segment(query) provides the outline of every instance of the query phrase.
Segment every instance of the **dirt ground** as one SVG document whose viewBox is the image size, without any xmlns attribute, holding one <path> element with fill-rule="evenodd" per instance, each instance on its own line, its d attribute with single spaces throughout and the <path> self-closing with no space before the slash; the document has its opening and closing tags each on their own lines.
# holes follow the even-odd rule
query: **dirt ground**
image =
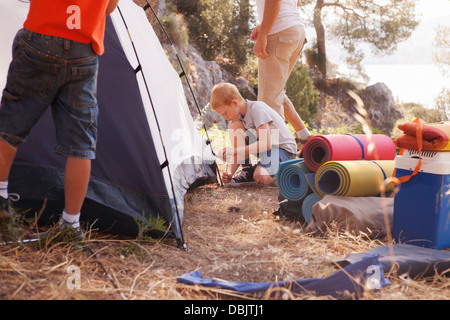
<svg viewBox="0 0 450 320">
<path fill-rule="evenodd" d="M 62 243 L 40 248 L 32 244 L 0 246 L 0 300 L 57 300 L 70 299 L 93 300 L 238 300 L 270 299 L 263 295 L 239 294 L 233 291 L 182 284 L 176 278 L 188 272 L 199 270 L 205 278 L 218 278 L 232 281 L 269 282 L 324 277 L 338 271 L 332 262 L 355 252 L 363 252 L 385 243 L 337 231 L 323 237 L 314 237 L 303 232 L 300 224 L 278 219 L 273 213 L 278 207 L 278 189 L 274 187 L 248 187 L 233 188 L 209 185 L 188 192 L 185 198 L 183 234 L 187 245 L 187 250 L 178 249 L 175 239 L 167 239 L 160 241 L 143 241 L 90 232 L 86 244 L 90 251 L 72 244 Z M 450 280 L 441 276 L 416 280 L 402 276 L 389 278 L 392 284 L 379 290 L 366 292 L 360 298 L 364 300 L 396 300 L 421 299 L 445 300 L 450 297 Z M 295 295 L 286 291 L 282 299 L 333 299 L 330 297 L 318 297 L 308 294 Z M 68 282 L 76 274 L 78 279 L 79 287 L 75 287 Z"/>
</svg>

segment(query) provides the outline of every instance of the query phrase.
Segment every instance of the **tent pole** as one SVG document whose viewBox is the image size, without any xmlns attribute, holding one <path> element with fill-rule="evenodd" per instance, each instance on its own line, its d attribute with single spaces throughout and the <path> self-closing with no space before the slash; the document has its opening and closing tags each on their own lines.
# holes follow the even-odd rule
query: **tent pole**
<svg viewBox="0 0 450 320">
<path fill-rule="evenodd" d="M 187 249 L 182 229 L 181 219 L 179 213 L 174 187 L 172 180 L 172 177 L 166 149 L 162 136 L 161 128 L 159 123 L 153 103 L 151 95 L 145 77 L 143 76 L 143 80 L 147 91 L 148 97 L 152 106 L 152 110 L 159 133 L 161 143 L 165 158 L 165 162 L 164 162 L 168 172 L 174 201 L 174 205 L 176 213 L 176 217 L 178 221 L 178 224 L 180 228 L 180 239 L 177 239 L 177 243 L 179 248 L 183 249 Z M 138 64 L 141 65 L 140 60 L 138 55 L 133 41 L 129 32 L 128 32 L 131 42 Z M 128 27 L 120 9 L 120 7 L 116 8 L 119 12 L 126 29 L 128 30 Z"/>
</svg>

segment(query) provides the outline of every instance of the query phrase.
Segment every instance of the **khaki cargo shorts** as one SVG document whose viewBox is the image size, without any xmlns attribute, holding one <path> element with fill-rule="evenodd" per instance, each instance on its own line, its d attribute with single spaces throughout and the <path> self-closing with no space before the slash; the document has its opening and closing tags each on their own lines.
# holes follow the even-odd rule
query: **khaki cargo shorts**
<svg viewBox="0 0 450 320">
<path fill-rule="evenodd" d="M 303 26 L 294 26 L 285 30 L 268 36 L 266 49 L 268 57 L 264 59 L 258 58 L 258 100 L 263 101 L 279 113 L 284 120 L 283 104 L 285 100 L 289 100 L 285 92 L 285 86 L 290 74 L 296 63 L 299 59 L 303 48 L 306 42 L 306 33 Z"/>
</svg>

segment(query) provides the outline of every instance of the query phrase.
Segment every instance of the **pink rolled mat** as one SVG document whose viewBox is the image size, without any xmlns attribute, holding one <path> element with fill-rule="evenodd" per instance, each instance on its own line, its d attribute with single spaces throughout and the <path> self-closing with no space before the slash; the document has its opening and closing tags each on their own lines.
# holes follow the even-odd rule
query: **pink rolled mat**
<svg viewBox="0 0 450 320">
<path fill-rule="evenodd" d="M 317 135 L 309 139 L 303 148 L 299 156 L 304 159 L 304 163 L 309 170 L 316 173 L 321 165 L 328 161 L 366 160 L 394 160 L 396 156 L 396 148 L 394 142 L 389 136 L 381 134 L 376 134 L 372 135 L 369 141 L 365 134 L 340 134 L 338 135 Z M 370 141 L 375 146 L 369 152 L 368 148 Z"/>
</svg>

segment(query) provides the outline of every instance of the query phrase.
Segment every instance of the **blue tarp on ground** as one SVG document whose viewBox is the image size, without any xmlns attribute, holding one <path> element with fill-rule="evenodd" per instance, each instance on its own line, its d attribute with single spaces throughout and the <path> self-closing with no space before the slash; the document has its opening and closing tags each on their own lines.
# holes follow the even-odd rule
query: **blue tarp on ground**
<svg viewBox="0 0 450 320">
<path fill-rule="evenodd" d="M 418 246 L 410 244 L 396 244 L 377 247 L 365 252 L 349 254 L 346 258 L 335 262 L 342 267 L 344 267 L 361 259 L 361 257 L 370 254 L 375 254 L 379 255 L 379 261 L 383 268 L 384 274 L 393 273 L 400 275 L 405 274 L 412 278 L 433 277 L 437 275 L 450 277 L 450 251 L 444 250 L 440 250 Z"/>
<path fill-rule="evenodd" d="M 177 279 L 181 283 L 209 287 L 213 287 L 247 293 L 262 292 L 272 288 L 280 287 L 289 289 L 292 293 L 311 293 L 320 296 L 331 296 L 338 299 L 359 299 L 366 289 L 380 289 L 392 283 L 384 277 L 383 269 L 376 254 L 369 254 L 358 261 L 353 263 L 325 278 L 320 278 L 304 279 L 292 281 L 270 282 L 257 283 L 251 282 L 228 281 L 220 279 L 209 279 L 203 278 L 200 272 L 196 271 L 185 274 Z"/>
</svg>

